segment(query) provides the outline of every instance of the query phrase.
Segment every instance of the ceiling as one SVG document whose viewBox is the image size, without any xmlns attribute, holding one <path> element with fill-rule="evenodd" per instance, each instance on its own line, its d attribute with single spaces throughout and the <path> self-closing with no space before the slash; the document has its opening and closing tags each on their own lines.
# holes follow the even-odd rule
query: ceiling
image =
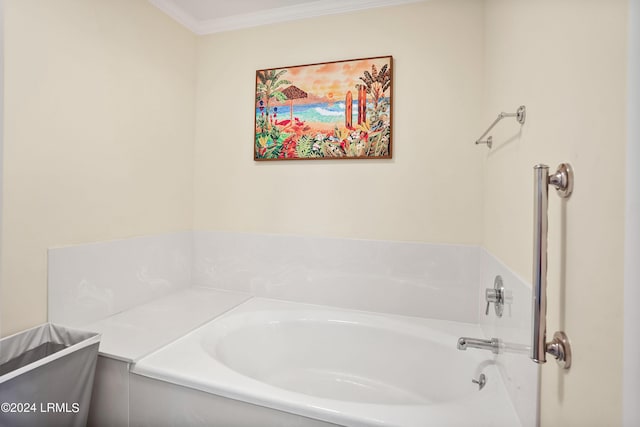
<svg viewBox="0 0 640 427">
<path fill-rule="evenodd" d="M 343 13 L 372 8 L 418 2 L 423 0 L 232 0 L 148 0 L 154 5 L 196 34 L 207 34 L 276 23 L 333 14 Z"/>
</svg>

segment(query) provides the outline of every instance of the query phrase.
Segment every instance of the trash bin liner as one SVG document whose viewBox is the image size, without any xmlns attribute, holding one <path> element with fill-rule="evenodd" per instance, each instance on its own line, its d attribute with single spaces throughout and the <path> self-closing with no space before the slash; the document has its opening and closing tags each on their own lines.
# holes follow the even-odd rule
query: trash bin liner
<svg viewBox="0 0 640 427">
<path fill-rule="evenodd" d="M 100 334 L 71 329 L 48 323 L 0 340 L 0 427 L 55 427 L 59 426 L 70 427 L 86 426 L 100 339 Z"/>
</svg>

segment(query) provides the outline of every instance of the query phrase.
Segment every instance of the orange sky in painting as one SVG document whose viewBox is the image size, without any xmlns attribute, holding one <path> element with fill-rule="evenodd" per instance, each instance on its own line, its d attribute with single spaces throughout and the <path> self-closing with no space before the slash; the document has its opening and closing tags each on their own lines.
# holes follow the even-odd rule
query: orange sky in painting
<svg viewBox="0 0 640 427">
<path fill-rule="evenodd" d="M 374 63 L 379 71 L 386 62 L 387 64 L 390 58 L 379 58 L 379 59 L 355 61 L 329 63 L 310 66 L 300 66 L 287 68 L 288 72 L 284 74 L 281 78 L 291 81 L 296 86 L 315 98 L 323 98 L 334 101 L 344 100 L 347 91 L 350 91 L 357 97 L 355 85 L 362 82 L 359 77 L 364 75 L 365 70 L 371 72 L 371 67 Z"/>
</svg>

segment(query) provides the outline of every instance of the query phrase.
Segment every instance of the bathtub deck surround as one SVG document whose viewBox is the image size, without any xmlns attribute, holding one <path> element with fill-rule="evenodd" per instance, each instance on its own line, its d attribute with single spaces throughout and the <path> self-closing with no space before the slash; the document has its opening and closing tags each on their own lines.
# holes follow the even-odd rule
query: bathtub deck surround
<svg viewBox="0 0 640 427">
<path fill-rule="evenodd" d="M 127 362 L 134 363 L 143 357 L 183 336 L 189 332 L 250 298 L 248 294 L 198 287 L 191 287 L 130 309 L 101 320 L 87 324 L 83 328 L 101 333 L 103 338 L 99 354 Z"/>
<path fill-rule="evenodd" d="M 145 356 L 180 338 L 189 332 L 250 298 L 249 294 L 199 287 L 188 287 L 97 321 L 84 325 L 82 329 L 102 333 L 91 405 L 89 415 L 89 426 L 129 426 L 131 388 L 130 367 Z"/>
<path fill-rule="evenodd" d="M 530 427 L 536 426 L 538 368 L 523 351 L 530 337 L 530 287 L 483 249 L 474 246 L 197 231 L 151 236 L 49 250 L 49 314 L 52 321 L 103 332 L 90 419 L 93 425 L 152 425 L 153 414 L 146 410 L 155 397 L 182 402 L 175 422 L 188 422 L 190 410 L 216 421 L 224 420 L 204 408 L 210 407 L 268 417 L 273 424 L 328 425 L 335 423 L 354 426 L 411 425 L 411 420 L 439 419 L 443 425 L 465 425 L 470 410 L 476 425 L 502 425 Z M 485 314 L 484 288 L 492 285 L 495 274 L 502 274 L 510 299 L 501 318 Z M 500 338 L 500 354 L 480 350 L 459 351 L 455 346 L 460 337 Z M 298 349 L 311 349 L 319 357 L 294 357 Z M 500 416 L 486 411 L 499 403 Z M 485 374 L 485 387 L 478 391 L 481 374 Z M 456 365 L 452 372 L 439 369 L 446 365 Z M 252 425 L 249 416 L 238 425 Z"/>
</svg>

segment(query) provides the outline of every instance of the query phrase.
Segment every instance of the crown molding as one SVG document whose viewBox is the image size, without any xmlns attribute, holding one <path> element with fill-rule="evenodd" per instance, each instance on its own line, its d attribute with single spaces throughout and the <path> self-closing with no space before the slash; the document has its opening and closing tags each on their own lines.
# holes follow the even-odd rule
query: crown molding
<svg viewBox="0 0 640 427">
<path fill-rule="evenodd" d="M 177 6 L 175 0 L 148 0 L 154 5 L 196 34 L 203 35 L 290 21 L 298 20 L 329 15 L 347 13 L 367 9 L 421 2 L 426 0 L 320 0 L 309 3 L 265 10 L 215 19 L 199 21 Z"/>
<path fill-rule="evenodd" d="M 178 6 L 174 0 L 147 0 L 153 5 L 182 25 L 198 35 L 200 22 L 197 20 Z"/>
</svg>

